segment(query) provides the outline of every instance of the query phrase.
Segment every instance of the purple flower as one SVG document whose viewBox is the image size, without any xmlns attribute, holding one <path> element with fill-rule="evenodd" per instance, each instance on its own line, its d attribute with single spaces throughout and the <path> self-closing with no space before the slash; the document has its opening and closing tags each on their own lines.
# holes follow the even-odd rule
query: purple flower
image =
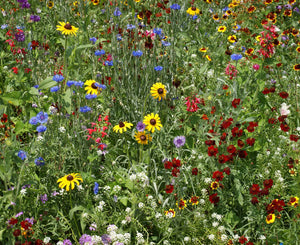
<svg viewBox="0 0 300 245">
<path fill-rule="evenodd" d="M 43 194 L 45 195 L 41 195 L 40 198 L 40 199 L 43 204 L 47 201 L 48 201 L 47 194 Z"/>
<path fill-rule="evenodd" d="M 72 245 L 72 242 L 68 239 L 67 239 L 63 241 L 63 245 Z"/>
<path fill-rule="evenodd" d="M 23 215 L 23 212 L 22 211 L 20 212 L 19 213 L 15 215 L 15 219 L 16 218 L 20 216 Z"/>
<path fill-rule="evenodd" d="M 47 129 L 47 127 L 43 125 L 40 125 L 36 128 L 37 132 L 41 133 L 46 131 Z"/>
<path fill-rule="evenodd" d="M 36 22 L 40 21 L 40 16 L 36 15 L 32 15 L 30 16 L 30 20 L 32 20 L 34 22 Z"/>
<path fill-rule="evenodd" d="M 36 116 L 37 119 L 39 123 L 44 124 L 42 123 L 47 123 L 48 119 L 48 114 L 41 111 L 42 112 L 39 112 Z"/>
<path fill-rule="evenodd" d="M 174 145 L 178 148 L 183 146 L 184 145 L 186 140 L 185 136 L 178 136 L 176 137 L 175 137 L 173 141 Z"/>
<path fill-rule="evenodd" d="M 34 161 L 37 167 L 38 166 L 43 166 L 45 163 L 44 159 L 41 157 L 38 158 L 34 160 Z"/>
<path fill-rule="evenodd" d="M 142 121 L 138 122 L 136 127 L 137 131 L 142 132 L 145 130 L 146 125 L 142 122 L 140 122 Z"/>
<path fill-rule="evenodd" d="M 33 217 L 31 218 L 26 218 L 25 221 L 27 221 L 31 224 L 33 225 L 34 223 L 34 218 Z"/>
<path fill-rule="evenodd" d="M 79 242 L 80 244 L 83 245 L 86 243 L 92 242 L 92 237 L 90 235 L 84 234 L 80 237 Z"/>
<path fill-rule="evenodd" d="M 108 236 L 110 235 L 105 234 L 101 236 L 102 241 L 104 245 L 107 245 L 111 243 L 112 241 L 110 237 Z"/>
<path fill-rule="evenodd" d="M 26 153 L 27 155 L 27 153 L 21 150 L 18 152 L 18 157 L 22 159 L 20 160 L 25 160 L 27 157 Z"/>
<path fill-rule="evenodd" d="M 19 42 L 24 42 L 25 40 L 25 35 L 23 31 L 21 30 L 19 30 L 15 35 L 16 40 Z"/>
</svg>

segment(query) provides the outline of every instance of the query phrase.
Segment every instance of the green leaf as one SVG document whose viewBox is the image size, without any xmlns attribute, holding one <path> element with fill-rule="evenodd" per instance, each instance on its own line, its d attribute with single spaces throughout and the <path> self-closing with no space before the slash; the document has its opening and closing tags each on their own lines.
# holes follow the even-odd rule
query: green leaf
<svg viewBox="0 0 300 245">
<path fill-rule="evenodd" d="M 77 206 L 73 208 L 69 211 L 69 215 L 70 219 L 72 219 L 74 215 L 75 212 L 78 211 L 84 211 L 86 208 L 82 206 Z"/>
<path fill-rule="evenodd" d="M 71 113 L 71 99 L 72 93 L 71 89 L 68 89 L 63 97 L 64 103 L 64 105 L 66 109 L 69 114 Z"/>
<path fill-rule="evenodd" d="M 124 196 L 119 199 L 121 203 L 125 206 L 127 206 L 128 201 L 128 197 Z"/>
<path fill-rule="evenodd" d="M 19 99 L 21 96 L 21 92 L 19 91 L 15 91 L 7 93 L 0 97 L 5 102 L 13 105 L 18 106 L 21 104 L 21 100 Z"/>
<path fill-rule="evenodd" d="M 39 95 L 38 89 L 34 87 L 31 87 L 30 91 L 28 92 L 32 95 Z"/>
<path fill-rule="evenodd" d="M 53 77 L 48 77 L 40 83 L 39 88 L 40 89 L 47 89 L 56 85 L 58 83 L 54 81 L 53 82 Z"/>
<path fill-rule="evenodd" d="M 241 206 L 243 206 L 243 197 L 240 191 L 238 194 L 238 201 Z"/>
</svg>

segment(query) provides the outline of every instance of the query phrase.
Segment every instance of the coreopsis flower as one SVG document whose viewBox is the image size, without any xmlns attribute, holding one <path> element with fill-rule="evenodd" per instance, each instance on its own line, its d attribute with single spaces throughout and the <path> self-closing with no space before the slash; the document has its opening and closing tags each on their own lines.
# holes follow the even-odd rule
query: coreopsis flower
<svg viewBox="0 0 300 245">
<path fill-rule="evenodd" d="M 175 217 L 176 213 L 174 209 L 170 209 L 167 211 L 165 211 L 165 215 L 169 218 L 171 218 Z"/>
<path fill-rule="evenodd" d="M 197 205 L 199 202 L 199 197 L 197 196 L 192 196 L 190 200 L 188 201 L 191 203 L 193 204 L 191 205 Z"/>
<path fill-rule="evenodd" d="M 216 179 L 214 180 L 218 182 L 222 181 L 223 177 L 224 178 L 223 172 L 217 171 L 215 171 L 212 176 L 213 179 Z"/>
<path fill-rule="evenodd" d="M 186 200 L 180 199 L 180 201 L 178 202 L 176 202 L 176 204 L 180 210 L 183 210 L 186 206 L 187 208 Z"/>
<path fill-rule="evenodd" d="M 141 132 L 136 132 L 135 134 L 135 138 L 138 143 L 141 144 L 145 145 L 149 143 L 147 142 L 152 140 L 152 137 L 148 134 L 143 131 Z"/>
<path fill-rule="evenodd" d="M 155 98 L 153 99 L 158 99 L 160 101 L 163 99 L 165 99 L 167 91 L 166 92 L 165 86 L 161 83 L 155 83 L 151 88 L 151 92 L 150 90 L 151 95 Z"/>
<path fill-rule="evenodd" d="M 162 126 L 159 115 L 157 114 L 151 113 L 144 117 L 143 123 L 146 125 L 146 128 L 148 131 L 153 133 L 156 130 L 154 129 L 160 130 Z"/>
<path fill-rule="evenodd" d="M 75 182 L 78 186 L 79 185 L 79 181 L 83 182 L 83 180 L 80 175 L 79 173 L 72 173 L 70 174 L 65 176 L 57 180 L 57 183 L 61 183 L 59 184 L 59 188 L 64 189 L 64 187 L 66 187 L 66 191 L 70 191 L 70 185 L 72 190 L 73 190 L 75 186 Z"/>
<path fill-rule="evenodd" d="M 67 23 L 63 22 L 59 22 L 60 25 L 57 25 L 57 29 L 56 30 L 60 31 L 62 34 L 67 36 L 68 35 L 75 35 L 76 37 L 76 34 L 78 30 L 79 29 L 73 26 L 68 22 Z"/>
<path fill-rule="evenodd" d="M 299 200 L 299 199 L 296 195 L 295 197 L 291 197 L 289 203 L 288 204 L 295 207 L 298 206 Z"/>
<path fill-rule="evenodd" d="M 118 133 L 122 133 L 127 131 L 127 129 L 129 129 L 134 125 L 131 123 L 126 122 L 128 121 L 122 122 L 124 121 L 120 121 L 119 124 L 113 127 L 113 131 Z"/>
<path fill-rule="evenodd" d="M 217 196 L 217 193 L 213 194 L 209 196 L 209 200 L 213 205 L 214 203 L 214 205 L 218 203 L 220 199 L 221 198 Z"/>
<path fill-rule="evenodd" d="M 174 189 L 174 185 L 166 185 L 165 191 L 167 191 L 165 192 L 169 194 L 172 193 Z"/>
<path fill-rule="evenodd" d="M 273 213 L 268 215 L 267 215 L 266 219 L 266 223 L 269 224 L 274 223 L 275 219 L 275 214 Z"/>
<path fill-rule="evenodd" d="M 208 155 L 211 156 L 216 156 L 216 155 L 218 152 L 218 148 L 216 148 L 212 145 L 213 146 L 208 147 Z"/>
<path fill-rule="evenodd" d="M 219 27 L 218 28 L 218 32 L 222 32 L 222 33 L 226 31 L 226 26 L 221 26 Z"/>
<path fill-rule="evenodd" d="M 238 99 L 234 99 L 232 102 L 232 106 L 235 108 L 237 108 L 238 105 L 240 105 L 240 101 L 242 100 Z"/>
<path fill-rule="evenodd" d="M 215 181 L 211 183 L 211 189 L 214 190 L 218 189 L 219 185 L 220 186 L 219 182 Z"/>
</svg>

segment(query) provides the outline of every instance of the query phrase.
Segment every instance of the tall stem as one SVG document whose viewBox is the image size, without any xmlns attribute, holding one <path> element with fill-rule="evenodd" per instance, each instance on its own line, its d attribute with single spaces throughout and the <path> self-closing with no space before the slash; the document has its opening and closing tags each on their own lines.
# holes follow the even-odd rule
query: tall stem
<svg viewBox="0 0 300 245">
<path fill-rule="evenodd" d="M 78 226 L 76 216 L 74 211 L 74 219 L 76 227 L 78 234 L 79 238 L 81 235 L 81 234 L 79 230 L 79 227 Z M 72 196 L 71 192 L 69 196 L 70 198 L 70 204 L 72 210 L 73 208 L 72 200 Z"/>
<path fill-rule="evenodd" d="M 67 62 L 67 58 L 66 54 L 67 48 L 67 43 L 68 37 L 67 34 L 65 40 L 64 55 L 64 71 L 65 79 L 63 92 L 64 91 L 65 93 L 67 80 L 68 73 L 67 64 L 68 66 Z"/>
</svg>

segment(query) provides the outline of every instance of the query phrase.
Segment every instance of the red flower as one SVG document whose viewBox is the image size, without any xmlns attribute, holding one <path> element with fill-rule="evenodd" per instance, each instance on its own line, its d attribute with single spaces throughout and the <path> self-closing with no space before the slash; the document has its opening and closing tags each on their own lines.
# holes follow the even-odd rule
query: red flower
<svg viewBox="0 0 300 245">
<path fill-rule="evenodd" d="M 218 152 L 218 148 L 214 148 L 214 146 L 210 146 L 209 148 L 208 146 L 208 155 L 211 156 L 216 156 L 216 155 Z"/>
<path fill-rule="evenodd" d="M 192 175 L 197 175 L 198 173 L 198 169 L 197 168 L 193 168 L 192 171 Z"/>
<path fill-rule="evenodd" d="M 18 74 L 18 68 L 17 67 L 13 67 L 12 69 L 15 74 Z"/>
<path fill-rule="evenodd" d="M 276 124 L 277 122 L 278 121 L 274 118 L 270 118 L 268 121 L 269 124 Z"/>
<path fill-rule="evenodd" d="M 165 161 L 164 166 L 165 169 L 171 169 L 172 167 L 172 162 L 168 161 Z"/>
<path fill-rule="evenodd" d="M 297 135 L 292 135 L 294 134 L 290 135 L 290 140 L 293 141 L 297 142 L 299 140 L 299 136 Z"/>
<path fill-rule="evenodd" d="M 231 131 L 233 137 L 240 137 L 243 135 L 243 131 L 241 128 L 240 131 L 238 127 L 234 127 Z"/>
<path fill-rule="evenodd" d="M 165 191 L 167 192 L 165 193 L 171 194 L 173 192 L 174 188 L 174 186 L 172 185 L 166 185 Z"/>
<path fill-rule="evenodd" d="M 177 168 L 181 166 L 181 161 L 179 159 L 173 158 L 172 163 L 173 168 Z"/>
<path fill-rule="evenodd" d="M 263 183 L 264 187 L 268 189 L 270 189 L 271 188 L 273 184 L 273 180 L 271 179 L 267 180 L 266 179 Z"/>
<path fill-rule="evenodd" d="M 232 101 L 232 105 L 234 108 L 238 108 L 237 107 L 240 103 L 241 100 L 239 99 L 235 99 Z"/>
<path fill-rule="evenodd" d="M 259 202 L 257 198 L 258 197 L 252 197 L 251 202 L 253 205 L 257 205 Z"/>
<path fill-rule="evenodd" d="M 238 156 L 241 158 L 246 158 L 248 154 L 247 153 L 245 150 L 239 150 L 238 152 Z"/>
<path fill-rule="evenodd" d="M 267 94 L 271 92 L 268 90 L 270 89 L 266 88 L 261 92 L 265 95 Z"/>
<path fill-rule="evenodd" d="M 244 244 L 247 240 L 247 238 L 243 236 L 242 235 L 239 239 L 240 244 Z"/>
<path fill-rule="evenodd" d="M 280 126 L 282 131 L 287 132 L 289 131 L 290 127 L 287 125 L 289 124 L 283 123 L 282 122 Z"/>
<path fill-rule="evenodd" d="M 285 99 L 290 95 L 286 92 L 280 92 L 279 95 L 281 98 Z"/>
<path fill-rule="evenodd" d="M 222 180 L 224 177 L 223 172 L 217 171 L 216 170 L 213 174 L 212 178 L 216 180 L 217 182 L 222 181 Z"/>
<path fill-rule="evenodd" d="M 232 154 L 235 153 L 236 153 L 236 149 L 234 145 L 229 145 L 227 148 L 227 152 Z"/>
<path fill-rule="evenodd" d="M 220 199 L 217 195 L 217 193 L 213 194 L 209 196 L 209 201 L 213 204 L 214 204 L 218 203 Z"/>
<path fill-rule="evenodd" d="M 32 225 L 32 224 L 25 220 L 20 223 L 22 228 L 26 230 L 28 230 Z"/>
<path fill-rule="evenodd" d="M 228 175 L 230 175 L 231 171 L 229 167 L 225 167 L 223 171 L 224 172 Z"/>
<path fill-rule="evenodd" d="M 230 127 L 233 121 L 233 120 L 234 119 L 230 118 L 224 121 L 223 122 L 221 125 L 221 129 L 226 129 Z"/>
<path fill-rule="evenodd" d="M 18 219 L 12 218 L 7 222 L 11 225 L 14 225 L 18 223 Z"/>
<path fill-rule="evenodd" d="M 4 113 L 3 114 L 1 118 L 1 122 L 3 123 L 6 123 L 8 120 L 8 115 Z"/>
<path fill-rule="evenodd" d="M 14 229 L 13 235 L 16 237 L 18 237 L 21 233 L 20 229 L 16 229 L 15 231 Z"/>
<path fill-rule="evenodd" d="M 278 121 L 282 122 L 286 121 L 285 120 L 288 116 L 287 115 L 283 115 L 278 117 Z"/>
<path fill-rule="evenodd" d="M 255 142 L 255 138 L 248 138 L 247 140 L 246 138 L 246 142 L 249 146 L 253 146 Z"/>
<path fill-rule="evenodd" d="M 250 186 L 250 194 L 255 195 L 256 195 L 260 192 L 260 188 L 258 184 L 253 184 L 251 188 Z"/>
<path fill-rule="evenodd" d="M 209 146 L 214 145 L 215 145 L 215 141 L 213 140 L 209 140 L 205 141 L 205 144 Z"/>
<path fill-rule="evenodd" d="M 249 242 L 245 245 L 253 245 L 253 243 L 251 242 Z"/>
<path fill-rule="evenodd" d="M 242 140 L 239 139 L 238 142 L 238 146 L 241 148 L 243 148 L 245 144 Z"/>
<path fill-rule="evenodd" d="M 228 156 L 227 156 L 223 154 L 221 155 L 219 155 L 218 162 L 221 164 L 223 164 L 227 162 L 228 160 Z"/>
<path fill-rule="evenodd" d="M 177 168 L 174 168 L 172 171 L 172 176 L 177 177 L 179 176 L 180 172 L 181 171 Z"/>
</svg>

